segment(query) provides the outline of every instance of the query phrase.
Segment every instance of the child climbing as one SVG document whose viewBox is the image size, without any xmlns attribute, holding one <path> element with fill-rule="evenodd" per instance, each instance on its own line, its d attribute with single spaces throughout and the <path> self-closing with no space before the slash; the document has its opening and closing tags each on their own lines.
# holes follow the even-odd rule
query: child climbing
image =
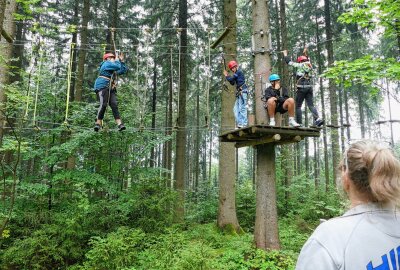
<svg viewBox="0 0 400 270">
<path fill-rule="evenodd" d="M 311 80 L 312 66 L 308 57 L 307 48 L 305 48 L 302 55 L 297 58 L 297 63 L 292 61 L 288 56 L 288 51 L 284 49 L 283 53 L 285 58 L 285 62 L 296 69 L 296 84 L 297 90 L 295 100 L 296 98 L 296 119 L 297 123 L 302 124 L 302 112 L 301 108 L 305 99 L 307 105 L 313 116 L 314 120 L 314 125 L 319 127 L 323 125 L 324 120 L 320 118 L 318 112 L 313 103 L 313 90 Z"/>
<path fill-rule="evenodd" d="M 235 118 L 237 127 L 240 128 L 247 126 L 248 122 L 247 115 L 247 102 L 248 92 L 244 74 L 241 69 L 239 69 L 236 61 L 230 61 L 228 64 L 228 68 L 233 72 L 233 76 L 229 76 L 227 71 L 225 69 L 224 72 L 225 77 L 231 85 L 236 85 L 236 99 L 233 111 Z"/>
<path fill-rule="evenodd" d="M 280 79 L 279 75 L 275 74 L 272 74 L 268 77 L 271 84 L 265 91 L 264 94 L 263 99 L 266 103 L 267 107 L 267 111 L 270 119 L 269 126 L 275 126 L 275 114 L 278 112 L 282 114 L 288 112 L 289 116 L 289 126 L 294 127 L 299 127 L 300 125 L 295 121 L 294 116 L 294 106 L 295 104 L 294 99 L 288 96 L 288 91 L 285 87 L 281 86 Z"/>
<path fill-rule="evenodd" d="M 102 126 L 102 121 L 104 117 L 108 104 L 110 105 L 115 120 L 119 131 L 125 130 L 126 128 L 122 122 L 120 116 L 118 108 L 117 99 L 116 81 L 115 80 L 116 75 L 121 75 L 127 73 L 127 67 L 123 61 L 124 59 L 123 54 L 115 56 L 114 54 L 110 53 L 106 53 L 103 57 L 103 61 L 100 66 L 99 71 L 99 75 L 95 82 L 94 90 L 99 98 L 100 103 L 98 111 L 97 118 L 94 129 L 95 132 L 99 131 Z"/>
</svg>

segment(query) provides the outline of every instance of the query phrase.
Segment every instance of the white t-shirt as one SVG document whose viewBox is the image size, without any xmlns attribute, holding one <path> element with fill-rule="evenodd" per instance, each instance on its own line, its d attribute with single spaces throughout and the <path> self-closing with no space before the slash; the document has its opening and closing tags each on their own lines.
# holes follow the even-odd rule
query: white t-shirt
<svg viewBox="0 0 400 270">
<path fill-rule="evenodd" d="M 340 217 L 334 218 L 319 225 L 303 247 L 297 261 L 296 270 L 400 270 L 400 211 L 392 206 L 382 206 L 378 204 L 368 203 L 353 208 Z"/>
</svg>

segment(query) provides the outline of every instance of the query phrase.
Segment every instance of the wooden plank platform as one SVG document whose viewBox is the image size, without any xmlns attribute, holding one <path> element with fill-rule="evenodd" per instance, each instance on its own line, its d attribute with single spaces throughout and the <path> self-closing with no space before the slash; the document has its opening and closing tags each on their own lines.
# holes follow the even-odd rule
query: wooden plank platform
<svg viewBox="0 0 400 270">
<path fill-rule="evenodd" d="M 219 136 L 221 142 L 234 142 L 236 148 L 244 147 L 249 146 L 254 146 L 262 144 L 273 143 L 278 145 L 291 143 L 295 143 L 300 141 L 306 137 L 320 137 L 320 128 L 308 128 L 302 127 L 298 128 L 288 127 L 275 127 L 260 125 L 255 125 L 234 130 L 224 133 Z"/>
</svg>

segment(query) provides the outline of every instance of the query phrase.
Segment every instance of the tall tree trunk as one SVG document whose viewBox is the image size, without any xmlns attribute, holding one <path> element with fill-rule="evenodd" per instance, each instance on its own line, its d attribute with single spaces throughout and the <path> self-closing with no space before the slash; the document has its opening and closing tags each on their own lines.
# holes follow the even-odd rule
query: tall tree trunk
<svg viewBox="0 0 400 270">
<path fill-rule="evenodd" d="M 110 29 L 111 30 L 113 30 L 113 28 L 117 28 L 118 24 L 118 0 L 110 0 L 109 7 L 109 21 L 108 25 Z M 112 33 L 114 32 L 110 31 L 107 36 L 106 41 L 107 39 L 107 46 L 106 51 L 114 53 L 116 49 L 114 45 L 112 38 Z M 114 35 L 114 42 L 116 38 Z"/>
<path fill-rule="evenodd" d="M 196 121 L 195 138 L 194 159 L 194 191 L 196 192 L 198 188 L 199 180 L 199 173 L 200 167 L 199 169 L 200 155 L 200 82 L 199 84 L 200 79 L 198 76 L 197 81 L 197 85 L 196 106 L 196 115 L 195 117 Z M 197 67 L 197 74 L 200 74 L 199 65 Z"/>
<path fill-rule="evenodd" d="M 153 72 L 153 80 L 152 99 L 152 125 L 151 123 L 152 130 L 155 130 L 156 124 L 156 115 L 157 95 L 157 67 L 156 62 L 158 61 L 154 61 Z M 155 155 L 155 147 L 154 145 L 151 149 L 150 163 L 150 167 L 154 168 L 155 166 L 155 160 L 156 156 Z"/>
<path fill-rule="evenodd" d="M 71 79 L 70 99 L 70 101 L 74 101 L 75 99 L 75 89 L 76 77 L 77 63 L 76 58 L 77 60 L 77 50 L 75 46 L 74 50 L 72 62 L 71 71 L 72 74 Z M 73 24 L 75 25 L 79 25 L 79 6 L 80 0 L 75 0 Z M 78 37 L 78 33 L 74 32 L 72 35 L 72 43 L 77 44 Z"/>
<path fill-rule="evenodd" d="M 293 155 L 291 150 L 293 150 L 293 145 L 282 145 L 282 154 L 285 158 L 285 168 L 284 181 L 286 189 L 285 190 L 285 201 L 288 202 L 290 195 L 289 188 L 293 174 L 294 163 Z M 281 46 L 282 50 L 288 49 L 288 31 L 286 21 L 286 9 L 285 0 L 279 0 L 280 27 L 281 35 Z M 289 73 L 288 65 L 284 64 L 285 65 L 281 65 L 282 71 L 282 81 L 284 86 L 289 87 L 290 76 Z M 283 59 L 279 62 L 283 63 Z"/>
<path fill-rule="evenodd" d="M 186 102 L 187 80 L 187 31 L 188 9 L 187 0 L 179 0 L 179 26 L 182 30 L 180 33 L 181 44 L 179 44 L 181 52 L 180 59 L 179 97 L 178 117 L 177 121 L 178 127 L 176 134 L 176 147 L 175 170 L 175 179 L 176 189 L 179 194 L 179 201 L 176 206 L 175 212 L 177 221 L 182 221 L 184 217 L 184 205 L 185 179 L 185 163 L 186 141 Z"/>
<path fill-rule="evenodd" d="M 345 133 L 344 126 L 344 122 L 343 103 L 343 94 L 344 90 L 342 86 L 342 84 L 340 84 L 338 96 L 339 96 L 339 107 L 340 125 L 340 132 L 341 148 L 341 152 L 344 153 L 345 151 L 345 138 L 344 131 Z"/>
<path fill-rule="evenodd" d="M 286 11 L 285 0 L 280 0 L 280 26 L 282 42 L 282 48 L 283 50 L 288 49 L 288 31 L 286 21 Z M 283 65 L 282 69 L 283 73 L 282 72 L 283 77 L 282 81 L 284 85 L 288 87 L 289 83 L 289 72 L 288 65 Z"/>
<path fill-rule="evenodd" d="M 328 152 L 327 131 L 325 124 L 323 127 L 323 136 L 322 134 L 324 149 L 324 173 L 325 177 L 326 191 L 328 191 L 329 185 L 329 163 Z M 323 61 L 321 56 L 322 54 L 322 49 L 320 45 L 320 34 L 318 22 L 318 16 L 316 11 L 316 29 L 317 51 L 318 73 L 320 74 L 322 73 L 323 65 Z M 326 119 L 325 106 L 325 101 L 324 97 L 325 97 L 323 84 L 323 80 L 320 76 L 319 82 L 321 95 L 321 103 L 322 115 L 323 119 Z"/>
<path fill-rule="evenodd" d="M 254 236 L 257 247 L 263 249 L 279 249 L 280 247 L 278 232 L 278 219 L 277 214 L 275 162 L 275 144 L 265 144 L 257 146 L 256 201 L 256 216 Z M 262 1 L 252 0 L 252 12 L 254 35 L 254 51 L 255 49 L 254 70 L 255 74 L 261 74 L 259 79 L 267 81 L 267 74 L 262 74 L 266 70 L 270 70 L 271 66 L 271 58 L 269 54 L 262 53 L 260 49 L 267 44 L 271 47 L 270 41 L 269 12 L 268 1 Z M 261 84 L 256 84 L 255 90 L 256 110 L 256 122 L 258 125 L 265 124 L 266 118 L 264 108 L 260 98 L 262 94 Z M 263 29 L 263 33 L 258 32 Z"/>
<path fill-rule="evenodd" d="M 235 192 L 235 157 L 236 157 L 234 145 L 232 143 L 220 142 L 219 147 L 219 202 L 218 217 L 217 221 L 219 228 L 230 228 L 239 233 L 241 230 L 236 213 L 236 207 L 235 203 L 236 199 Z M 229 57 L 227 61 L 233 60 L 232 55 L 236 55 L 236 39 L 237 35 L 236 30 L 236 25 L 237 21 L 236 14 L 236 0 L 223 0 L 223 26 L 231 29 L 224 40 L 224 53 Z M 222 91 L 221 96 L 222 94 L 221 106 L 222 110 L 221 115 L 221 126 L 234 128 L 234 117 L 231 109 L 235 99 L 233 87 L 229 86 L 230 91 Z M 212 145 L 212 140 L 210 142 Z"/>
<path fill-rule="evenodd" d="M 365 138 L 365 118 L 364 109 L 363 90 L 361 86 L 361 85 L 358 84 L 356 88 L 357 88 L 357 98 L 358 102 L 359 118 L 361 133 L 361 137 L 364 138 Z"/>
<path fill-rule="evenodd" d="M 173 68 L 171 65 L 171 76 L 169 82 L 168 104 L 168 109 L 167 126 L 166 135 L 171 137 L 172 133 L 173 117 Z M 167 142 L 166 164 L 166 168 L 168 172 L 167 176 L 168 180 L 172 181 L 172 173 L 171 175 L 172 167 L 172 139 L 169 139 Z M 170 182 L 168 186 L 172 188 L 172 183 Z"/>
<path fill-rule="evenodd" d="M 333 38 L 331 22 L 330 5 L 330 0 L 324 0 L 325 25 L 326 35 L 326 45 L 328 57 L 328 67 L 332 67 L 334 63 L 333 50 Z M 330 108 L 331 118 L 331 124 L 338 127 L 338 113 L 337 96 L 335 84 L 333 79 L 329 79 Z M 332 148 L 331 146 L 332 151 L 333 179 L 336 179 L 336 168 L 338 167 L 339 155 L 339 137 L 337 129 L 333 128 L 331 131 L 331 142 Z M 335 181 L 332 182 L 335 184 Z"/>
<path fill-rule="evenodd" d="M 90 17 L 90 0 L 83 0 L 82 21 L 81 29 L 80 33 L 81 43 L 78 59 L 77 76 L 75 91 L 75 101 L 80 102 L 82 101 L 83 89 L 83 82 L 85 70 L 86 51 L 88 42 L 88 24 Z"/>
<path fill-rule="evenodd" d="M 3 138 L 5 131 L 3 127 L 6 126 L 4 112 L 5 114 L 5 105 L 7 101 L 7 97 L 6 92 L 4 86 L 9 84 L 11 79 L 9 74 L 11 61 L 13 54 L 13 44 L 7 43 L 2 43 L 0 46 L 0 59 L 2 60 L 0 63 L 0 145 L 2 145 Z M 15 0 L 11 0 L 7 1 L 7 5 L 5 6 L 5 10 L 4 17 L 5 23 L 3 23 L 3 29 L 12 39 L 15 35 L 16 27 L 13 16 L 17 9 L 17 4 Z"/>
<path fill-rule="evenodd" d="M 6 4 L 7 6 L 8 1 L 6 0 L 0 0 L 0 30 L 3 29 L 3 25 L 5 14 Z M 2 38 L 0 34 L 0 36 L 0 41 Z"/>
<path fill-rule="evenodd" d="M 350 120 L 349 111 L 348 96 L 348 92 L 346 89 L 344 92 L 344 102 L 346 117 L 346 122 L 347 128 L 346 126 L 347 141 L 349 141 L 351 140 L 350 129 Z"/>
</svg>

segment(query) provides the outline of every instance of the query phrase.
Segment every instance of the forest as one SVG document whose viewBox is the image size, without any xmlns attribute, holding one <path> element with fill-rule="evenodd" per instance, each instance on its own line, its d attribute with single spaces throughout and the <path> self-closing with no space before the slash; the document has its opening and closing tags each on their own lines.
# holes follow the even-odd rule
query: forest
<svg viewBox="0 0 400 270">
<path fill-rule="evenodd" d="M 214 0 L 109 0 L 0 0 L 0 269 L 122 269 L 222 269 L 268 269 L 273 270 L 294 269 L 301 248 L 320 221 L 341 215 L 349 205 L 338 184 L 338 168 L 343 154 L 351 142 L 363 139 L 374 139 L 388 144 L 400 155 L 398 109 L 400 101 L 400 1 L 355 0 L 351 1 L 317 0 Z M 231 61 L 236 61 L 245 75 L 248 92 L 247 110 L 249 130 L 256 131 L 269 122 L 261 95 L 268 86 L 270 74 L 278 74 L 292 98 L 296 93 L 296 73 L 285 62 L 283 50 L 294 60 L 303 53 L 305 47 L 313 67 L 312 80 L 315 106 L 325 123 L 319 128 L 313 127 L 313 115 L 303 103 L 303 129 L 291 129 L 295 136 L 280 143 L 278 138 L 243 142 L 241 136 L 247 136 L 246 129 L 236 130 L 233 110 L 236 88 L 228 83 L 223 72 Z M 123 56 L 128 71 L 116 78 L 119 113 L 125 130 L 114 122 L 113 110 L 108 106 L 98 133 L 94 129 L 99 103 L 94 88 L 105 53 Z M 282 127 L 288 126 L 288 115 L 282 114 Z"/>
</svg>

